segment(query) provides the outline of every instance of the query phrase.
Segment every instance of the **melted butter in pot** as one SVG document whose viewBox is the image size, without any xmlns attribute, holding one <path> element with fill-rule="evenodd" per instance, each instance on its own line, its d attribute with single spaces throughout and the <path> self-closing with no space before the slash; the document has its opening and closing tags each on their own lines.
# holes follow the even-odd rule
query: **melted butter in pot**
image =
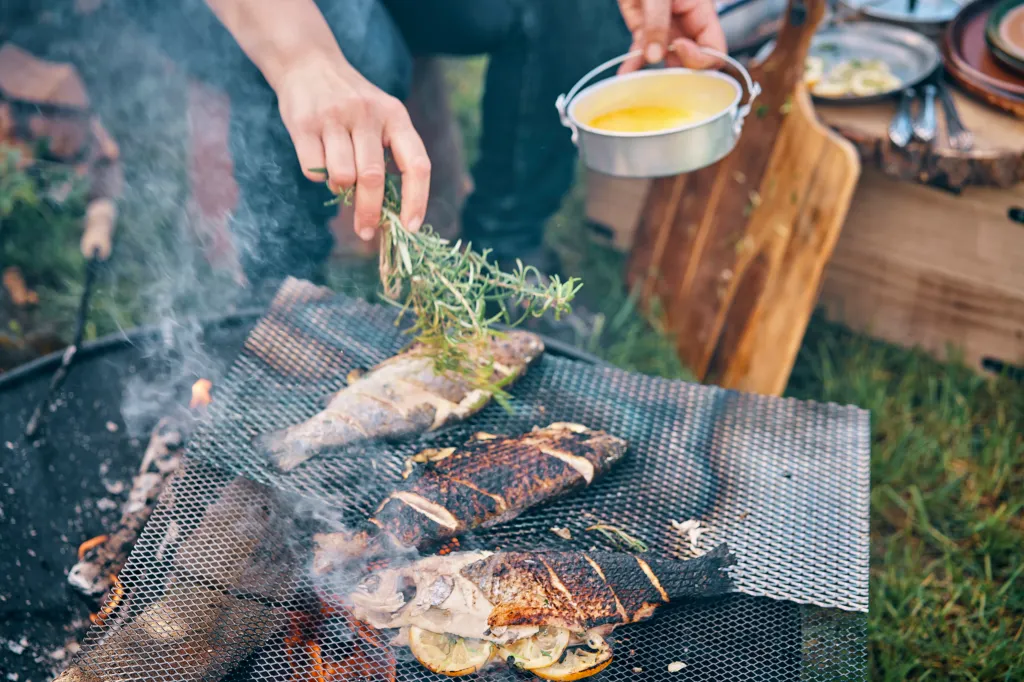
<svg viewBox="0 0 1024 682">
<path fill-rule="evenodd" d="M 647 105 L 622 108 L 598 115 L 589 121 L 589 125 L 596 129 L 614 132 L 636 133 L 653 132 L 676 128 L 696 120 L 696 116 L 691 112 L 678 107 Z"/>
</svg>

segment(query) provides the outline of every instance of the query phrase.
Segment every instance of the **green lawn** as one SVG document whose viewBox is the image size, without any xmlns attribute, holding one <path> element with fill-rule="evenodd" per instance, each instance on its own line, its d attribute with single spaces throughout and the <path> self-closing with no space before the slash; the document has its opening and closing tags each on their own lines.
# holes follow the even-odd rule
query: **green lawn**
<svg viewBox="0 0 1024 682">
<path fill-rule="evenodd" d="M 877 680 L 1024 680 L 1024 391 L 1018 383 L 985 380 L 956 363 L 940 364 L 922 354 L 877 343 L 815 318 L 804 341 L 787 393 L 794 397 L 859 405 L 872 413 L 872 573 L 869 630 L 871 671 Z M 204 289 L 193 284 L 170 293 L 160 286 L 172 272 L 177 282 L 209 282 L 209 278 L 181 227 L 182 83 L 164 76 L 158 99 L 168 106 L 152 108 L 157 94 L 136 87 L 110 96 L 114 74 L 160 67 L 145 42 L 95 31 L 57 51 L 79 59 L 89 54 L 81 41 L 132 48 L 129 55 L 107 48 L 103 64 L 84 65 L 96 102 L 121 145 L 132 189 L 126 197 L 117 260 L 102 280 L 90 331 L 95 334 L 142 322 L 168 310 L 203 309 Z M 622 281 L 623 257 L 587 243 L 581 223 L 581 192 L 577 190 L 551 224 L 550 239 L 571 269 L 583 277 L 587 302 L 604 316 L 599 333 L 579 343 L 622 367 L 667 376 L 689 376 L 673 354 L 671 340 L 639 314 Z M 25 267 L 40 286 L 44 303 L 34 321 L 67 331 L 82 267 L 75 256 L 77 235 L 66 215 L 43 216 L 37 208 L 21 206 L 15 220 L 6 212 L 0 233 L 0 255 Z M 463 62 L 452 70 L 455 106 L 471 155 L 479 128 L 476 106 L 480 91 L 481 62 Z M 46 259 L 41 260 L 23 252 L 29 230 L 47 229 Z M 365 292 L 366 276 L 335 271 L 331 281 L 349 291 Z"/>
</svg>

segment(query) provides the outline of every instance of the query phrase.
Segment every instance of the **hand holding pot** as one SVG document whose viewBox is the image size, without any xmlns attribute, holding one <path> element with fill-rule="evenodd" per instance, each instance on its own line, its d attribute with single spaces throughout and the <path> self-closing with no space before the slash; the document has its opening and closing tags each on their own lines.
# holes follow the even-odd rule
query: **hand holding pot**
<svg viewBox="0 0 1024 682">
<path fill-rule="evenodd" d="M 692 68 L 708 68 L 715 65 L 716 59 L 699 51 L 699 47 L 705 47 L 726 53 L 726 43 L 713 0 L 618 0 L 625 23 L 633 35 L 633 41 L 629 51 L 641 50 L 643 55 L 624 61 L 618 73 L 626 73 L 640 69 L 645 63 L 656 63 L 664 60 L 668 65 Z"/>
</svg>

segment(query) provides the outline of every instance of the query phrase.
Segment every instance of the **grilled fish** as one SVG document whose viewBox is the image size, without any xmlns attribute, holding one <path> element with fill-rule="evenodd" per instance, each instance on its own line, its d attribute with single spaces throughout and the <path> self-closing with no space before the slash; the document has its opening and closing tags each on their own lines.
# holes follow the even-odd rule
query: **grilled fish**
<svg viewBox="0 0 1024 682">
<path fill-rule="evenodd" d="M 377 629 L 401 629 L 393 644 L 409 645 L 420 662 L 436 672 L 461 675 L 469 668 L 477 670 L 495 660 L 515 659 L 515 652 L 531 651 L 530 640 L 542 638 L 546 644 L 521 659 L 525 666 L 544 679 L 577 679 L 599 671 L 611 661 L 611 647 L 602 639 L 617 627 L 646 620 L 661 606 L 677 600 L 718 596 L 733 591 L 732 578 L 724 569 L 736 562 L 724 543 L 701 557 L 683 561 L 613 552 L 462 552 L 428 557 L 407 565 L 370 573 L 349 596 L 354 617 Z M 462 651 L 462 659 L 453 661 L 454 652 Z"/>
<path fill-rule="evenodd" d="M 334 395 L 325 409 L 305 422 L 261 436 L 259 443 L 280 470 L 290 471 L 327 448 L 336 448 L 373 439 L 394 440 L 437 429 L 449 423 L 469 417 L 484 407 L 493 395 L 489 391 L 471 388 L 467 379 L 452 373 L 435 374 L 433 359 L 419 346 L 381 363 Z M 499 388 L 514 382 L 544 350 L 543 341 L 534 334 L 523 331 L 514 331 L 493 338 L 487 352 L 493 368 L 492 382 Z"/>
<path fill-rule="evenodd" d="M 516 437 L 507 437 L 478 433 L 462 447 L 424 452 L 417 458 L 430 460 L 421 475 L 409 481 L 387 496 L 370 519 L 368 527 L 353 533 L 320 534 L 314 537 L 318 545 L 314 567 L 321 573 L 330 570 L 339 559 L 355 555 L 365 558 L 388 545 L 424 549 L 475 528 L 488 527 L 511 520 L 529 508 L 590 484 L 606 472 L 623 457 L 628 444 L 622 439 L 572 423 L 554 423 Z"/>
</svg>

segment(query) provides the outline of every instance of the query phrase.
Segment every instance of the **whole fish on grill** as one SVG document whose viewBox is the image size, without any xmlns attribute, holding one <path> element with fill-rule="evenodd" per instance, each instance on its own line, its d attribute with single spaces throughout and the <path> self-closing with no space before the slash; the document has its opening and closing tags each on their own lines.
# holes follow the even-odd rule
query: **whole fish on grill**
<svg viewBox="0 0 1024 682">
<path fill-rule="evenodd" d="M 611 661 L 611 648 L 603 638 L 617 627 L 649 619 L 658 608 L 675 601 L 723 595 L 733 590 L 732 578 L 725 569 L 736 561 L 724 543 L 702 556 L 683 561 L 627 553 L 598 551 L 540 552 L 458 552 L 443 556 L 433 556 L 396 568 L 372 572 L 348 595 L 354 617 L 377 629 L 401 629 L 393 643 L 409 645 L 418 659 L 433 671 L 449 674 L 463 674 L 470 668 L 477 670 L 497 660 L 519 664 L 545 679 L 576 679 L 599 671 Z M 530 647 L 536 637 L 545 642 L 543 647 Z"/>
<path fill-rule="evenodd" d="M 465 419 L 482 409 L 493 396 L 490 391 L 472 387 L 466 377 L 452 372 L 436 373 L 433 358 L 419 345 L 384 361 L 334 395 L 325 409 L 305 422 L 261 436 L 258 442 L 280 470 L 289 471 L 328 448 L 337 448 L 369 440 L 395 440 L 437 429 L 451 422 Z M 479 361 L 490 363 L 493 370 L 491 382 L 501 389 L 519 378 L 533 361 L 544 352 L 544 344 L 536 334 L 517 330 L 493 337 Z"/>
<path fill-rule="evenodd" d="M 420 476 L 411 478 L 387 496 L 370 519 L 367 527 L 356 531 L 317 535 L 316 569 L 323 573 L 350 556 L 366 557 L 390 546 L 424 549 L 475 528 L 488 527 L 511 520 L 529 508 L 591 484 L 621 460 L 627 449 L 626 440 L 577 424 L 557 422 L 519 436 L 498 436 L 479 432 L 461 447 L 427 451 L 415 458 L 429 460 Z"/>
</svg>

